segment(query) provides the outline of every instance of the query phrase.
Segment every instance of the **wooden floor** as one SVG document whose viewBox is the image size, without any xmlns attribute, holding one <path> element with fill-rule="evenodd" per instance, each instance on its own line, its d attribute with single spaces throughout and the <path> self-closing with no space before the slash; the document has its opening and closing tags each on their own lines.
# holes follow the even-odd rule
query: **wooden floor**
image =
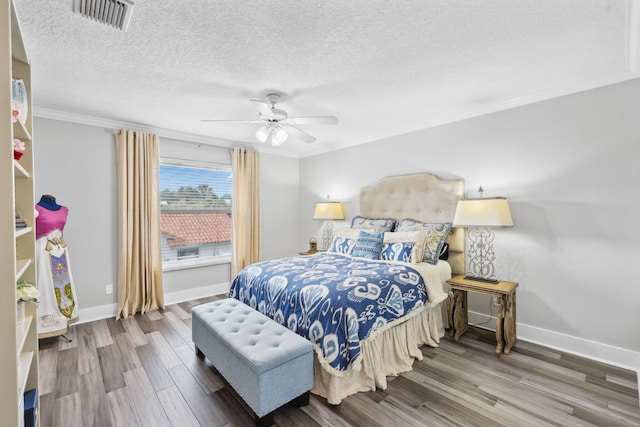
<svg viewBox="0 0 640 427">
<path fill-rule="evenodd" d="M 290 405 L 275 411 L 276 426 L 533 426 L 640 425 L 637 372 L 609 366 L 520 341 L 509 356 L 496 357 L 492 335 L 480 330 L 472 330 L 464 335 L 458 343 L 446 337 L 439 348 L 423 347 L 424 360 L 415 363 L 412 371 L 392 379 L 387 390 L 357 394 L 349 397 L 338 406 L 328 405 L 325 400 L 313 395 L 309 406 L 300 408 Z M 60 337 L 40 341 L 40 417 L 42 427 L 137 426 L 250 426 L 254 423 L 212 369 L 208 361 L 203 362 L 196 357 L 191 340 L 191 306 L 217 299 L 212 297 L 169 306 L 165 310 L 118 321 L 110 319 L 72 326 L 68 334 L 71 343 Z"/>
</svg>

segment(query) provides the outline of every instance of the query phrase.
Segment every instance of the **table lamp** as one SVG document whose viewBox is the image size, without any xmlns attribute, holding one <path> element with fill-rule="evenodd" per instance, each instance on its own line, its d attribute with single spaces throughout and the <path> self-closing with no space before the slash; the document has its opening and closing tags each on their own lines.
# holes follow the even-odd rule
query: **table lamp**
<svg viewBox="0 0 640 427">
<path fill-rule="evenodd" d="M 468 253 L 469 259 L 466 279 L 475 280 L 490 283 L 499 283 L 495 278 L 493 261 L 496 259 L 493 247 L 495 236 L 492 228 L 503 227 L 512 227 L 513 223 L 506 198 L 502 197 L 484 198 L 480 197 L 475 199 L 467 199 L 458 201 L 453 223 L 454 227 L 468 227 L 467 237 L 469 244 Z M 479 193 L 484 192 L 480 186 Z"/>
<path fill-rule="evenodd" d="M 335 220 L 341 220 L 345 218 L 345 214 L 343 204 L 340 202 L 335 202 L 327 200 L 326 202 L 320 202 L 316 203 L 314 212 L 313 219 L 320 219 L 324 220 L 321 230 L 322 230 L 322 250 L 328 250 L 333 238 L 333 231 L 334 227 L 332 221 Z"/>
</svg>

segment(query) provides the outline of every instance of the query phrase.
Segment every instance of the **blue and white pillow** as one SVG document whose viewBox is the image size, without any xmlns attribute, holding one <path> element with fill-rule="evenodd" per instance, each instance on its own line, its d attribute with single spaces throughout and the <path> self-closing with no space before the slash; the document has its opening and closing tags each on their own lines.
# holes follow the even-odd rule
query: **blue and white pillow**
<svg viewBox="0 0 640 427">
<path fill-rule="evenodd" d="M 414 263 L 418 263 L 422 262 L 423 256 L 423 251 L 427 237 L 425 232 L 419 231 L 414 232 L 385 232 L 384 235 L 383 246 L 388 245 L 400 244 L 404 245 L 404 249 L 410 253 L 406 261 L 399 259 L 405 257 L 398 250 L 399 247 L 395 245 L 395 249 L 386 249 L 389 251 L 395 251 L 393 255 L 387 253 L 388 260 Z"/>
<path fill-rule="evenodd" d="M 415 242 L 397 242 L 393 243 L 383 243 L 382 249 L 379 257 L 381 260 L 385 260 L 407 262 L 412 262 L 412 252 Z"/>
<path fill-rule="evenodd" d="M 352 250 L 355 245 L 356 241 L 352 239 L 344 237 L 334 237 L 332 244 L 328 252 L 332 252 L 344 254 L 351 254 Z"/>
<path fill-rule="evenodd" d="M 341 254 L 350 255 L 352 251 L 359 234 L 360 230 L 354 229 L 347 227 L 343 227 L 334 230 L 332 244 L 328 247 L 328 252 L 341 253 Z"/>
<path fill-rule="evenodd" d="M 423 231 L 426 233 L 427 237 L 423 252 L 423 261 L 432 264 L 437 264 L 439 258 L 446 238 L 451 230 L 452 224 L 451 222 L 439 223 L 426 223 L 410 219 L 402 219 L 398 224 L 396 231 L 400 232 L 413 231 Z"/>
<path fill-rule="evenodd" d="M 361 257 L 374 260 L 378 260 L 381 251 L 385 232 L 371 233 L 361 230 L 351 253 L 352 256 L 357 257 Z"/>
<path fill-rule="evenodd" d="M 359 216 L 355 216 L 352 220 L 351 228 L 356 229 L 363 229 L 375 232 L 388 232 L 393 231 L 396 224 L 396 220 L 392 218 L 374 218 Z"/>
</svg>

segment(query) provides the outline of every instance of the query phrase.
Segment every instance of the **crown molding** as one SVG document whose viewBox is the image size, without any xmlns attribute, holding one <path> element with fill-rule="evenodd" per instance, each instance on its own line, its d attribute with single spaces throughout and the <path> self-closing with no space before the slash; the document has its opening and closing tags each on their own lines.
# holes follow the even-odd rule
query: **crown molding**
<svg viewBox="0 0 640 427">
<path fill-rule="evenodd" d="M 259 152 L 281 156 L 299 158 L 300 156 L 280 147 L 275 148 L 268 146 L 256 146 L 243 141 L 224 140 L 191 133 L 121 121 L 114 120 L 39 107 L 34 107 L 33 112 L 34 117 L 61 121 L 103 128 L 107 130 L 115 132 L 121 129 L 128 129 L 156 134 L 161 138 L 166 138 L 189 143 L 209 145 L 224 148 L 242 147 L 255 149 Z"/>
<path fill-rule="evenodd" d="M 207 137 L 200 135 L 151 126 L 147 126 L 129 122 L 125 122 L 90 116 L 39 107 L 34 107 L 34 116 L 42 118 L 50 119 L 104 128 L 108 130 L 117 131 L 121 129 L 128 129 L 156 134 L 160 137 L 175 139 L 188 142 L 216 145 L 222 147 L 232 147 L 241 142 L 237 141 L 229 141 Z"/>
<path fill-rule="evenodd" d="M 535 103 L 591 90 L 596 90 L 602 87 L 608 86 L 640 77 L 635 73 L 630 70 L 624 70 L 590 76 L 567 84 L 552 87 L 547 90 L 540 91 L 523 96 L 497 103 L 492 107 L 493 111 L 498 111 L 527 105 Z"/>
</svg>

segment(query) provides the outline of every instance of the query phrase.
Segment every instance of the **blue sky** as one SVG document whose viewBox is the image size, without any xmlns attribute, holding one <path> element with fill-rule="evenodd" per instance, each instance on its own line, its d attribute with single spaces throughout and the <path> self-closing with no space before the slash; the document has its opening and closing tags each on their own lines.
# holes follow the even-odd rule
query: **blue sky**
<svg viewBox="0 0 640 427">
<path fill-rule="evenodd" d="M 217 196 L 222 196 L 226 194 L 232 195 L 232 171 L 203 169 L 179 166 L 165 165 L 160 165 L 160 187 L 161 191 L 165 189 L 176 190 L 182 186 L 188 186 L 195 187 L 205 184 L 209 185 Z"/>
</svg>

